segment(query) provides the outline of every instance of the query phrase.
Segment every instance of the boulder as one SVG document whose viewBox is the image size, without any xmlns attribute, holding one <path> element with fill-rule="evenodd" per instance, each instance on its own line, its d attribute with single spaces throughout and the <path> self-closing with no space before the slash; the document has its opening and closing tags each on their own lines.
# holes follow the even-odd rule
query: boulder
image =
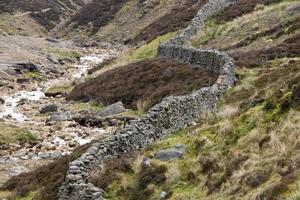
<svg viewBox="0 0 300 200">
<path fill-rule="evenodd" d="M 54 159 L 58 159 L 62 157 L 62 155 L 59 151 L 55 151 L 50 153 L 50 158 Z"/>
<path fill-rule="evenodd" d="M 72 115 L 73 115 L 71 112 L 67 111 L 68 112 L 54 113 L 49 117 L 48 121 L 56 121 L 54 122 L 68 121 L 72 119 Z"/>
<path fill-rule="evenodd" d="M 44 152 L 39 152 L 38 155 L 39 158 L 44 159 L 48 159 L 50 155 L 48 154 L 50 153 Z"/>
<path fill-rule="evenodd" d="M 96 113 L 96 116 L 105 117 L 118 114 L 126 111 L 126 108 L 124 106 L 122 102 L 119 102 L 112 104 L 104 108 L 100 111 Z"/>
<path fill-rule="evenodd" d="M 158 160 L 166 161 L 171 160 L 173 159 L 182 157 L 185 153 L 186 149 L 186 146 L 184 145 L 178 144 L 180 145 L 177 145 L 173 148 L 162 150 L 156 153 L 155 152 L 154 158 Z"/>
<path fill-rule="evenodd" d="M 21 74 L 25 72 L 37 72 L 39 71 L 38 66 L 31 62 L 26 62 L 22 63 L 18 63 L 13 65 L 13 67 L 15 71 L 17 74 Z"/>
<path fill-rule="evenodd" d="M 1 98 L 0 99 L 0 104 L 4 104 L 5 102 L 5 100 Z"/>
<path fill-rule="evenodd" d="M 21 149 L 19 150 L 16 152 L 15 152 L 14 156 L 16 157 L 20 157 L 18 158 L 23 157 L 27 155 L 27 150 L 25 149 Z"/>
<path fill-rule="evenodd" d="M 50 104 L 52 105 L 48 105 L 42 108 L 39 112 L 42 114 L 44 114 L 52 112 L 56 112 L 58 110 L 58 106 L 54 104 Z"/>
</svg>

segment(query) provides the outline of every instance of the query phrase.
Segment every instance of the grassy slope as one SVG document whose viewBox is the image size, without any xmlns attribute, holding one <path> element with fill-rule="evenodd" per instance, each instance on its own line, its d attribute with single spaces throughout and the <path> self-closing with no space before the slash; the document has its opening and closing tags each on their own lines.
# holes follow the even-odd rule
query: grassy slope
<svg viewBox="0 0 300 200">
<path fill-rule="evenodd" d="M 293 1 L 287 1 L 280 4 L 275 4 L 268 6 L 263 6 L 249 14 L 221 24 L 209 22 L 203 33 L 191 43 L 197 46 L 207 46 L 214 45 L 218 48 L 227 50 L 228 54 L 235 55 L 240 52 L 250 52 L 261 50 L 266 59 L 253 65 L 246 62 L 239 62 L 243 58 L 237 55 L 239 81 L 223 98 L 219 106 L 219 111 L 213 114 L 209 114 L 195 126 L 175 133 L 167 139 L 157 143 L 138 155 L 135 160 L 129 162 L 130 173 L 119 170 L 106 184 L 106 198 L 111 199 L 138 199 L 138 196 L 143 194 L 144 199 L 157 199 L 161 191 L 167 191 L 170 199 L 254 199 L 299 198 L 300 176 L 300 152 L 299 148 L 300 112 L 299 92 L 300 68 L 300 58 L 299 51 L 293 52 L 297 46 L 290 45 L 289 49 L 283 50 L 284 54 L 278 53 L 278 46 L 286 44 L 286 40 L 290 39 L 297 42 L 296 38 L 300 28 L 289 28 L 294 23 L 286 23 L 298 17 L 295 10 L 299 10 L 299 2 Z M 151 157 L 158 150 L 174 146 L 176 144 L 187 144 L 188 153 L 181 159 L 169 162 L 160 162 L 152 160 L 153 169 L 167 168 L 160 175 L 164 178 L 156 179 L 152 169 L 148 169 L 154 178 L 149 180 L 144 168 L 140 167 L 141 159 L 145 156 Z M 268 56 L 271 49 L 276 49 L 278 57 Z M 108 176 L 93 174 L 92 178 L 97 184 L 97 177 L 104 178 Z M 276 25 L 280 27 L 275 31 L 266 31 Z M 259 32 L 266 32 L 254 37 L 250 37 Z M 275 14 L 279 17 L 272 20 Z M 234 46 L 238 41 L 240 45 Z M 216 21 L 212 18 L 210 22 Z"/>
</svg>

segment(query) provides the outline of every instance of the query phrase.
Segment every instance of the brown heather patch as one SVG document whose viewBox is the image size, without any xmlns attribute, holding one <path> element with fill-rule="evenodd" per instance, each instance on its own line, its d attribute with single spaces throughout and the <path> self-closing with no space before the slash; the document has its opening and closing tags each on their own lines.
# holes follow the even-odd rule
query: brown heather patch
<svg viewBox="0 0 300 200">
<path fill-rule="evenodd" d="M 68 168 L 69 162 L 74 160 L 81 156 L 81 154 L 85 152 L 90 145 L 91 144 L 87 144 L 77 149 L 75 152 L 68 156 L 65 156 L 47 165 L 41 167 L 31 172 L 21 174 L 13 177 L 4 184 L 0 189 L 1 190 L 14 192 L 18 197 L 23 197 L 27 195 L 31 192 L 38 191 L 34 198 L 36 200 L 54 200 L 58 199 L 57 194 L 59 188 L 64 181 L 65 175 Z"/>
<path fill-rule="evenodd" d="M 193 68 L 192 66 L 181 64 L 175 61 L 164 59 L 152 59 L 130 64 L 104 73 L 93 79 L 76 86 L 67 97 L 68 100 L 85 101 L 94 100 L 98 103 L 106 104 L 106 105 L 121 101 L 128 107 L 134 109 L 139 108 L 146 109 L 158 102 L 164 97 L 172 95 L 182 95 L 191 93 L 193 90 L 197 90 L 202 87 L 211 85 L 216 81 L 217 76 L 212 74 L 205 70 Z"/>
<path fill-rule="evenodd" d="M 69 16 L 75 12 L 79 7 L 85 5 L 84 1 L 80 0 L 66 0 L 62 1 L 58 0 L 2 0 L 0 3 L 0 13 L 5 12 L 12 13 L 18 11 L 25 12 L 29 12 L 29 14 L 32 18 L 46 29 L 51 30 L 55 25 L 61 21 L 61 18 L 65 18 Z"/>
<path fill-rule="evenodd" d="M 77 13 L 75 14 L 67 24 L 68 25 L 72 25 L 75 30 L 81 26 L 84 26 L 90 23 L 92 23 L 93 27 L 91 35 L 96 34 L 100 27 L 101 27 L 105 25 L 111 20 L 113 19 L 115 14 L 121 9 L 123 5 L 126 1 L 124 0 L 104 0 L 100 1 L 94 0 L 88 4 L 84 7 Z"/>
<path fill-rule="evenodd" d="M 273 47 L 272 47 L 265 49 L 259 49 L 251 50 L 247 52 L 236 52 L 231 54 L 235 61 L 237 66 L 251 68 L 259 66 L 266 63 L 269 59 L 270 60 L 286 57 L 296 57 L 300 56 L 300 34 L 296 34 L 296 35 L 285 40 L 281 43 Z"/>
<path fill-rule="evenodd" d="M 245 14 L 250 13 L 255 10 L 255 7 L 260 4 L 264 5 L 268 5 L 282 1 L 283 0 L 240 0 L 239 2 L 228 7 L 216 15 L 216 20 L 218 23 L 222 23 L 230 21 L 236 18 Z"/>
</svg>

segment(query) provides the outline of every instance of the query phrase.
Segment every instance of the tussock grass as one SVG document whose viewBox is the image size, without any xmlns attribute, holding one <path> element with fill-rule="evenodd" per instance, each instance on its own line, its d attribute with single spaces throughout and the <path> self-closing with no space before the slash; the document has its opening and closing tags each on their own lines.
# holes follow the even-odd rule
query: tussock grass
<svg viewBox="0 0 300 200">
<path fill-rule="evenodd" d="M 57 48 L 49 47 L 47 50 L 48 52 L 53 54 L 57 56 L 59 59 L 64 60 L 66 59 L 77 60 L 80 58 L 80 53 L 76 51 L 70 50 L 65 50 Z"/>
<path fill-rule="evenodd" d="M 36 136 L 29 131 L 23 128 L 19 128 L 19 127 L 7 124 L 0 123 L 0 144 L 10 144 L 17 143 L 36 142 L 37 138 Z"/>
</svg>

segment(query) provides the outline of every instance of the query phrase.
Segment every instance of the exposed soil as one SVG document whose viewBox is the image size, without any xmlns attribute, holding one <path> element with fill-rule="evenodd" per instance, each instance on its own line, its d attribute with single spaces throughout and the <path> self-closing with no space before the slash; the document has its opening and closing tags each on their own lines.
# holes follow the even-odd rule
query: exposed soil
<svg viewBox="0 0 300 200">
<path fill-rule="evenodd" d="M 255 7 L 260 4 L 263 5 L 267 5 L 279 2 L 283 0 L 241 0 L 236 3 L 228 7 L 216 15 L 216 21 L 219 23 L 223 23 L 229 21 L 231 21 L 236 18 L 245 14 L 250 13 L 253 11 L 254 11 Z"/>
<path fill-rule="evenodd" d="M 89 23 L 92 24 L 92 30 L 91 35 L 96 34 L 100 27 L 106 25 L 122 7 L 122 5 L 127 1 L 125 0 L 104 0 L 100 1 L 94 0 L 81 9 L 80 12 L 76 13 L 70 20 L 67 24 L 68 25 L 72 24 L 73 28 L 77 28 L 81 26 L 89 24 Z"/>
<path fill-rule="evenodd" d="M 18 11 L 25 12 L 29 12 L 29 15 L 36 21 L 48 30 L 50 30 L 56 26 L 58 22 L 60 22 L 62 18 L 68 17 L 85 4 L 83 0 L 67 0 L 63 1 L 63 5 L 60 0 L 2 0 L 0 3 L 0 12 L 8 12 L 12 13 Z"/>
<path fill-rule="evenodd" d="M 234 59 L 237 66 L 250 68 L 255 67 L 256 67 L 265 63 L 266 61 L 278 58 L 289 57 L 295 57 L 300 56 L 300 34 L 296 34 L 296 35 L 283 41 L 283 42 L 276 46 L 265 49 L 250 50 L 249 52 L 240 52 L 232 53 L 231 55 Z"/>
<path fill-rule="evenodd" d="M 163 59 L 155 59 L 151 60 L 147 60 L 135 63 L 106 72 L 93 79 L 81 84 L 77 85 L 66 99 L 73 100 L 95 100 L 99 103 L 107 104 L 111 104 L 121 100 L 127 107 L 135 109 L 141 106 L 142 108 L 146 109 L 158 102 L 164 97 L 171 95 L 180 95 L 187 94 L 202 87 L 211 85 L 216 81 L 217 76 L 212 74 L 207 71 L 201 69 L 197 69 L 187 65 L 179 63 L 175 61 Z"/>
<path fill-rule="evenodd" d="M 196 14 L 201 7 L 206 3 L 206 0 L 185 0 L 181 5 L 173 9 L 168 13 L 157 20 L 142 30 L 137 36 L 132 39 L 131 44 L 135 45 L 140 43 L 144 41 L 149 42 L 153 40 L 159 36 L 167 33 L 176 31 L 187 26 Z"/>
</svg>

